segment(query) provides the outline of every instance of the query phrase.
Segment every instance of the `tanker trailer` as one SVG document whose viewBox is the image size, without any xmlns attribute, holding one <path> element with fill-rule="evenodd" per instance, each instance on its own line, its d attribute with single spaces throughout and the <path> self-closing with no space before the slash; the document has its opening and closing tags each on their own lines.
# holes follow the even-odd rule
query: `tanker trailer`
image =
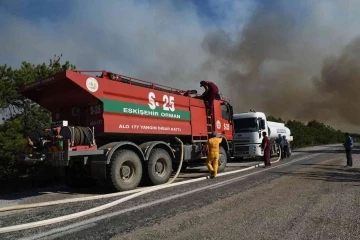
<svg viewBox="0 0 360 240">
<path fill-rule="evenodd" d="M 263 156 L 263 152 L 260 146 L 263 139 L 262 134 L 265 131 L 270 139 L 271 145 L 271 156 L 279 156 L 280 152 L 277 145 L 275 140 L 279 134 L 285 135 L 290 143 L 293 139 L 290 130 L 282 123 L 272 122 L 267 120 L 265 113 L 261 112 L 250 111 L 250 112 L 237 113 L 233 115 L 234 127 L 234 157 L 239 158 L 257 158 Z"/>
<path fill-rule="evenodd" d="M 52 113 L 52 124 L 50 130 L 41 133 L 36 130 L 29 135 L 27 145 L 20 155 L 20 160 L 29 163 L 46 161 L 60 168 L 65 168 L 67 185 L 74 186 L 87 181 L 105 179 L 115 190 L 122 191 L 136 188 L 141 183 L 156 185 L 166 183 L 178 165 L 182 155 L 184 168 L 191 163 L 204 163 L 206 156 L 206 143 L 210 133 L 214 131 L 223 137 L 220 149 L 219 172 L 224 171 L 228 158 L 233 157 L 233 137 L 232 106 L 225 100 L 219 97 L 214 101 L 214 115 L 208 117 L 203 99 L 195 90 L 181 90 L 105 71 L 74 71 L 66 70 L 19 88 L 19 93 L 48 110 Z M 99 76 L 93 75 L 98 72 Z"/>
<path fill-rule="evenodd" d="M 293 136 L 291 136 L 291 130 L 284 125 L 286 124 L 282 123 L 269 121 L 267 121 L 268 125 L 269 137 L 270 139 L 277 138 L 280 133 L 282 136 L 286 136 L 286 138 L 289 142 L 293 141 Z"/>
<path fill-rule="evenodd" d="M 293 140 L 293 136 L 291 136 L 291 130 L 284 125 L 286 124 L 282 123 L 269 121 L 267 121 L 268 127 L 268 132 L 270 140 L 272 145 L 271 144 L 272 153 L 275 154 L 275 151 L 278 156 L 280 154 L 280 150 L 277 145 L 276 142 L 276 138 L 278 138 L 278 135 L 285 136 L 288 142 L 288 147 L 289 151 L 288 152 L 290 158 L 291 154 L 291 143 Z"/>
</svg>

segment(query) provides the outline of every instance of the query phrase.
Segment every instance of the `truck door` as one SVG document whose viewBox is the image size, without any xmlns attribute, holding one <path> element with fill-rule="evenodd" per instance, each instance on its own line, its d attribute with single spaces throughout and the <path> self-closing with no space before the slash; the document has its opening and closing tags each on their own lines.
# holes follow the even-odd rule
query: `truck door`
<svg viewBox="0 0 360 240">
<path fill-rule="evenodd" d="M 260 117 L 257 120 L 258 129 L 259 137 L 260 141 L 262 141 L 262 132 L 265 131 L 267 132 L 267 136 L 270 137 L 270 132 L 269 128 L 268 128 L 266 123 L 266 119 L 264 119 Z"/>
<path fill-rule="evenodd" d="M 231 117 L 230 110 L 228 104 L 220 101 L 214 101 L 214 124 L 213 122 L 214 127 L 214 131 L 225 136 L 227 140 L 232 140 L 233 137 L 231 121 L 230 122 Z"/>
<path fill-rule="evenodd" d="M 230 107 L 227 103 L 221 103 L 221 110 L 222 128 L 222 134 L 225 135 L 226 139 L 228 140 L 232 140 L 233 138 L 233 125 L 231 124 L 232 122 L 232 115 Z"/>
</svg>

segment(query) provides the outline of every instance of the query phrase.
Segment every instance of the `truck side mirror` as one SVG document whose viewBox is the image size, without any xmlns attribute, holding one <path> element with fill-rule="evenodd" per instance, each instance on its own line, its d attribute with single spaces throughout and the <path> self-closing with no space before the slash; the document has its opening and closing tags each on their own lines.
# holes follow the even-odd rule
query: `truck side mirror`
<svg viewBox="0 0 360 240">
<path fill-rule="evenodd" d="M 265 120 L 263 119 L 261 119 L 260 123 L 262 131 L 263 130 L 265 130 L 266 129 L 265 124 Z"/>
</svg>

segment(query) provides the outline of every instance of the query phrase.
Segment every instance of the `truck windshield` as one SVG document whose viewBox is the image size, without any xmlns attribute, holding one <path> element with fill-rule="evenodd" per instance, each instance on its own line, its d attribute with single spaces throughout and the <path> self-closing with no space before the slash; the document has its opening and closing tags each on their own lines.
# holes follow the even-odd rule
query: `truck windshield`
<svg viewBox="0 0 360 240">
<path fill-rule="evenodd" d="M 244 118 L 242 119 L 234 119 L 234 123 L 235 133 L 248 132 L 254 132 L 258 131 L 259 127 L 258 126 L 258 122 L 256 118 Z"/>
</svg>

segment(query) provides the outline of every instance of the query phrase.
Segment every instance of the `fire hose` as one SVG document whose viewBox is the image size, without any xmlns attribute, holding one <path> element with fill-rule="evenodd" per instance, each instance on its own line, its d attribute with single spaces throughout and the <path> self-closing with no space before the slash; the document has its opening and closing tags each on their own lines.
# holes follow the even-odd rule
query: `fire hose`
<svg viewBox="0 0 360 240">
<path fill-rule="evenodd" d="M 183 142 L 178 138 L 174 138 L 181 143 L 181 157 L 178 169 L 173 179 L 170 179 L 167 183 L 156 186 L 139 189 L 132 190 L 125 192 L 116 193 L 105 196 L 95 196 L 86 198 L 70 199 L 50 202 L 44 203 L 32 204 L 24 205 L 12 206 L 0 209 L 0 212 L 14 210 L 30 208 L 38 207 L 47 206 L 64 203 L 81 201 L 98 199 L 118 196 L 135 193 L 131 195 L 103 205 L 76 213 L 35 222 L 22 224 L 0 228 L 0 233 L 5 233 L 23 230 L 38 227 L 57 223 L 67 221 L 81 217 L 101 211 L 117 205 L 142 195 L 162 189 L 168 188 L 173 186 L 177 186 L 208 179 L 208 177 L 202 177 L 186 181 L 171 184 L 177 177 L 180 172 L 183 161 Z M 264 164 L 261 164 L 253 166 L 247 168 L 218 174 L 219 176 L 232 174 L 252 169 Z M 279 161 L 281 156 L 281 152 L 279 158 L 275 163 Z"/>
<path fill-rule="evenodd" d="M 137 193 L 117 200 L 104 205 L 103 205 L 90 209 L 76 213 L 59 217 L 54 218 L 35 222 L 6 227 L 0 228 L 0 233 L 4 233 L 22 230 L 43 226 L 47 225 L 61 222 L 66 221 L 88 215 L 93 213 L 98 212 L 127 201 L 136 197 L 158 190 L 170 187 L 170 184 L 176 179 L 180 172 L 183 160 L 183 144 L 180 139 L 175 137 L 175 138 L 181 145 L 181 157 L 179 166 L 177 171 L 173 179 L 170 179 L 167 183 L 145 189 L 139 189 Z M 25 205 L 19 206 L 21 205 L 12 207 L 12 210 L 19 209 L 29 208 L 30 207 Z M 32 204 L 32 207 L 37 207 L 44 206 L 44 202 L 39 204 Z M 112 195 L 117 197 L 120 193 Z M 122 195 L 125 193 L 123 191 Z M 52 205 L 54 204 L 49 204 Z"/>
<path fill-rule="evenodd" d="M 154 187 L 145 187 L 145 188 L 130 190 L 129 191 L 113 193 L 99 196 L 93 196 L 77 198 L 60 200 L 56 201 L 43 202 L 43 203 L 28 204 L 18 205 L 1 208 L 0 207 L 0 212 L 10 211 L 17 210 L 33 208 L 48 206 L 61 204 L 66 203 L 71 203 L 83 201 L 95 200 L 114 197 L 126 195 L 143 191 Z M 177 171 L 172 179 L 168 179 L 170 180 L 164 184 L 170 184 L 174 182 L 180 173 L 183 161 L 183 143 L 179 138 L 175 137 L 175 138 L 181 145 L 181 151 L 180 162 Z M 162 185 L 157 185 L 160 186 Z"/>
<path fill-rule="evenodd" d="M 153 187 L 143 187 L 145 188 L 131 190 L 123 192 L 120 192 L 103 195 L 97 196 L 82 197 L 78 198 L 66 199 L 54 201 L 44 202 L 40 203 L 30 204 L 17 205 L 6 207 L 0 208 L 0 212 L 4 212 L 9 211 L 25 209 L 41 207 L 56 205 L 67 203 L 71 203 L 83 201 L 97 200 L 102 199 L 121 196 L 139 192 L 152 188 Z M 166 183 L 164 184 L 169 184 L 174 182 L 178 176 L 180 172 L 182 166 L 183 160 L 183 152 L 182 150 L 180 162 L 176 173 L 172 179 L 171 179 Z M 272 162 L 272 163 L 276 163 L 277 162 L 281 159 L 281 152 L 280 150 L 280 154 L 277 160 Z M 259 167 L 265 165 L 262 163 L 261 164 L 257 164 L 253 167 Z M 181 147 L 183 150 L 183 144 L 180 139 L 176 138 L 181 143 Z M 221 175 L 223 174 L 218 174 Z"/>
</svg>

